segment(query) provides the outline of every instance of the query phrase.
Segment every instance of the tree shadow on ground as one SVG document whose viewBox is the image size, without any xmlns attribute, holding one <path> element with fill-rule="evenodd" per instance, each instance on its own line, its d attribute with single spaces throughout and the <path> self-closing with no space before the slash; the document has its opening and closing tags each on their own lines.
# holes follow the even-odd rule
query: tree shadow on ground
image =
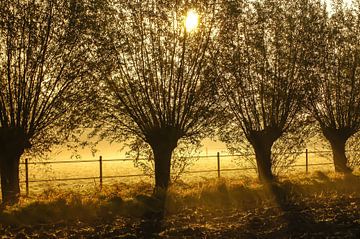
<svg viewBox="0 0 360 239">
<path fill-rule="evenodd" d="M 266 191 L 271 195 L 274 201 L 275 205 L 279 207 L 281 218 L 284 222 L 285 227 L 277 233 L 284 234 L 283 236 L 295 233 L 301 231 L 309 231 L 317 224 L 311 214 L 305 212 L 309 211 L 307 207 L 302 201 L 296 200 L 296 196 L 292 190 L 286 185 L 281 185 L 277 183 L 269 183 L 264 186 Z"/>
<path fill-rule="evenodd" d="M 137 235 L 142 238 L 157 238 L 160 233 L 165 230 L 165 225 L 164 220 L 166 212 L 166 203 L 167 195 L 164 191 L 162 194 L 149 196 L 145 195 L 137 195 L 134 199 L 138 202 L 143 205 L 143 213 L 140 218 L 140 223 L 136 226 L 135 230 L 137 231 Z"/>
<path fill-rule="evenodd" d="M 346 231 L 350 228 L 359 226 L 349 223 L 346 225 L 343 223 L 337 223 L 336 220 L 322 221 L 317 220 L 314 213 L 319 205 L 316 205 L 316 202 L 307 202 L 303 200 L 304 194 L 308 194 L 307 190 L 316 191 L 317 184 L 311 184 L 311 186 L 305 187 L 300 187 L 288 181 L 281 183 L 269 183 L 264 185 L 264 189 L 272 196 L 272 200 L 279 209 L 281 214 L 281 218 L 284 222 L 285 227 L 280 230 L 273 232 L 276 234 L 268 236 L 275 237 L 284 238 L 296 236 L 308 238 L 310 235 L 316 235 L 320 238 L 322 234 L 338 235 L 342 235 L 341 233 Z M 332 181 L 325 177 L 322 178 L 321 186 L 329 190 L 333 187 L 339 189 L 341 186 L 343 191 L 347 191 L 347 188 L 352 187 L 351 183 L 357 182 L 358 184 L 360 178 L 357 176 L 346 176 L 345 178 Z M 341 198 L 341 192 L 333 196 Z M 334 210 L 331 207 L 327 210 Z"/>
<path fill-rule="evenodd" d="M 81 200 L 81 197 L 73 196 L 73 201 L 67 198 L 60 198 L 49 201 L 38 201 L 22 206 L 11 211 L 0 211 L 0 234 L 8 235 L 12 238 L 19 234 L 34 235 L 38 233 L 53 234 L 58 238 L 67 237 L 71 234 L 76 235 L 72 238 L 80 238 L 80 234 L 86 238 L 114 238 L 123 236 L 119 238 L 252 238 L 360 238 L 360 177 L 354 177 L 349 178 L 339 177 L 331 178 L 326 175 L 313 175 L 300 180 L 284 181 L 266 185 L 252 185 L 240 183 L 229 183 L 225 180 L 219 180 L 211 184 L 199 185 L 187 192 L 182 189 L 171 190 L 162 197 L 141 194 L 124 199 L 117 195 L 112 195 L 101 200 Z M 42 225 L 40 229 L 36 229 L 38 225 Z"/>
</svg>

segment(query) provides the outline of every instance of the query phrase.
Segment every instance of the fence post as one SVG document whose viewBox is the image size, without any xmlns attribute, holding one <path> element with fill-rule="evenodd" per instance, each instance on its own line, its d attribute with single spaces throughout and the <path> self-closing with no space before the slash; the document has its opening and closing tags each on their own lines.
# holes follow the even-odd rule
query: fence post
<svg viewBox="0 0 360 239">
<path fill-rule="evenodd" d="M 28 198 L 29 194 L 29 176 L 28 172 L 29 174 L 28 165 L 28 158 L 26 158 L 25 161 L 25 177 L 26 191 L 26 195 Z"/>
<path fill-rule="evenodd" d="M 221 153 L 217 152 L 217 166 L 218 178 L 220 178 L 220 154 Z"/>
<path fill-rule="evenodd" d="M 308 150 L 307 148 L 305 154 L 306 152 L 306 174 L 308 174 Z"/>
<path fill-rule="evenodd" d="M 99 164 L 100 168 L 100 177 L 99 175 L 100 183 L 100 190 L 102 190 L 103 179 L 102 164 L 102 155 L 101 157 L 100 155 L 99 160 L 100 166 Z"/>
</svg>

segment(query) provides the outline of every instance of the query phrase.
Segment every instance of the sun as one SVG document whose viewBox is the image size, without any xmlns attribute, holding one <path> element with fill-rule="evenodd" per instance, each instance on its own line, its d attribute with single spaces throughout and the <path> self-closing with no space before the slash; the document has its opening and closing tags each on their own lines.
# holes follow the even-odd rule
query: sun
<svg viewBox="0 0 360 239">
<path fill-rule="evenodd" d="M 185 22 L 185 27 L 187 32 L 191 32 L 191 31 L 195 30 L 198 25 L 198 14 L 193 10 L 189 10 L 186 17 Z"/>
</svg>

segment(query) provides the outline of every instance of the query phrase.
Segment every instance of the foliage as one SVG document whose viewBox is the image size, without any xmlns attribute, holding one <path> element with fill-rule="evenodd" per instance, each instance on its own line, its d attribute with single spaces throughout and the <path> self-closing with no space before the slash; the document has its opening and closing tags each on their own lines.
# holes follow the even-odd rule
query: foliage
<svg viewBox="0 0 360 239">
<path fill-rule="evenodd" d="M 311 31 L 312 37 L 316 43 L 311 54 L 304 57 L 305 66 L 308 73 L 309 88 L 309 92 L 307 108 L 312 115 L 316 120 L 324 136 L 329 142 L 332 149 L 335 166 L 336 171 L 350 172 L 349 165 L 345 152 L 346 143 L 348 139 L 358 132 L 360 128 L 360 103 L 359 50 L 358 46 L 360 25 L 359 24 L 359 12 L 358 3 L 354 3 L 348 7 L 341 1 L 333 1 L 333 6 L 331 14 L 319 10 L 317 14 L 319 21 L 317 28 Z"/>
<path fill-rule="evenodd" d="M 25 133 L 26 140 L 30 141 L 32 148 L 32 152 L 40 152 L 49 150 L 50 146 L 70 139 L 77 140 L 76 136 L 84 130 L 79 129 L 75 130 L 84 120 L 83 114 L 92 100 L 93 92 L 91 75 L 94 65 L 94 58 L 90 55 L 93 47 L 92 33 L 98 24 L 97 20 L 99 16 L 97 12 L 102 1 L 95 3 L 89 1 L 48 1 L 0 1 L 0 84 L 1 88 L 0 97 L 0 128 L 21 128 Z"/>
<path fill-rule="evenodd" d="M 309 88 L 311 95 L 309 105 L 310 109 L 322 128 L 347 129 L 350 136 L 357 132 L 360 126 L 359 122 L 359 98 L 360 96 L 359 65 L 358 33 L 359 29 L 358 13 L 356 9 L 346 9 L 342 4 L 337 4 L 333 13 L 330 17 L 324 19 L 323 28 L 321 32 L 317 32 L 324 41 L 315 51 L 318 57 L 313 59 L 313 61 L 318 60 L 317 64 L 309 76 L 312 81 L 312 87 Z"/>
<path fill-rule="evenodd" d="M 267 1 L 254 3 L 244 2 L 235 7 L 242 10 L 232 18 L 228 18 L 224 23 L 222 42 L 223 47 L 219 69 L 219 74 L 223 75 L 220 81 L 220 91 L 227 101 L 224 105 L 229 108 L 247 138 L 251 132 L 273 127 L 285 132 L 292 127 L 298 127 L 291 124 L 299 118 L 298 114 L 304 98 L 304 77 L 300 71 L 300 63 L 298 59 L 304 52 L 300 43 L 305 30 L 301 24 L 303 15 L 298 12 L 302 4 L 296 2 L 288 3 L 284 1 Z"/>
<path fill-rule="evenodd" d="M 220 118 L 228 117 L 230 120 L 220 122 L 221 128 L 220 133 L 222 140 L 226 142 L 232 151 L 248 154 L 254 152 L 259 156 L 261 151 L 268 151 L 273 172 L 286 168 L 297 158 L 290 160 L 286 153 L 293 152 L 299 152 L 304 147 L 306 137 L 310 136 L 312 129 L 308 116 L 303 109 L 306 92 L 306 73 L 303 68 L 302 59 L 307 53 L 308 35 L 308 25 L 313 24 L 311 8 L 315 3 L 311 1 L 270 1 L 225 1 L 222 11 L 222 17 L 223 21 L 220 27 L 220 35 L 218 43 L 220 47 L 220 52 L 214 56 L 217 60 L 218 90 L 221 97 L 221 106 L 228 112 L 220 114 Z M 259 167 L 259 163 L 268 159 L 255 157 Z"/>
<path fill-rule="evenodd" d="M 150 0 L 144 1 L 112 1 L 112 14 L 104 32 L 105 36 L 99 47 L 99 55 L 103 61 L 101 71 L 102 81 L 100 85 L 103 90 L 98 93 L 98 110 L 100 119 L 93 134 L 100 134 L 100 138 L 109 138 L 116 141 L 126 141 L 134 144 L 130 149 L 143 150 L 146 155 L 148 147 L 143 145 L 148 144 L 151 148 L 153 155 L 150 159 L 154 159 L 156 184 L 168 185 L 170 159 L 174 149 L 185 142 L 199 144 L 199 141 L 212 131 L 211 124 L 214 120 L 216 107 L 215 84 L 207 75 L 211 64 L 210 52 L 214 51 L 212 37 L 214 25 L 215 3 L 206 1 L 180 1 L 170 2 Z M 199 25 L 195 30 L 189 31 L 184 27 L 186 13 L 191 9 L 195 9 L 199 14 Z M 179 166 L 182 171 L 184 163 L 172 164 Z"/>
<path fill-rule="evenodd" d="M 180 137 L 195 139 L 202 135 L 211 120 L 211 110 L 214 106 L 212 84 L 205 76 L 208 63 L 208 53 L 211 42 L 209 36 L 212 26 L 212 8 L 204 2 L 192 3 L 176 2 L 169 3 L 148 0 L 139 2 L 115 1 L 116 11 L 106 33 L 109 39 L 105 42 L 101 52 L 107 59 L 107 70 L 103 70 L 105 82 L 103 84 L 105 91 L 110 94 L 106 99 L 100 98 L 107 104 L 108 112 L 101 112 L 104 116 L 105 125 L 110 126 L 107 135 L 122 139 L 132 137 L 138 137 L 146 142 L 148 134 L 157 128 L 166 127 L 175 128 Z M 191 6 L 199 11 L 201 22 L 196 32 L 186 32 L 182 25 L 189 6 Z"/>
</svg>

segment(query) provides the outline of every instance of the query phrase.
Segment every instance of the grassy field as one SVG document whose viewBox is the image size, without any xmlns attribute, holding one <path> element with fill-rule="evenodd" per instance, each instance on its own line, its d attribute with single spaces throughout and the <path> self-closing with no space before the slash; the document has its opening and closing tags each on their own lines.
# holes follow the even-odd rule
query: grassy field
<svg viewBox="0 0 360 239">
<path fill-rule="evenodd" d="M 58 190 L 63 190 L 76 189 L 76 191 L 81 191 L 99 188 L 99 171 L 99 160 L 95 158 L 84 158 L 81 160 L 92 160 L 89 162 L 78 162 L 75 160 L 66 159 L 58 160 L 50 160 L 51 162 L 64 161 L 68 163 L 54 163 L 38 162 L 35 160 L 29 160 L 29 162 L 34 163 L 29 165 L 29 177 L 30 181 L 37 180 L 50 180 L 85 177 L 94 178 L 89 180 L 56 181 L 46 182 L 30 182 L 30 195 L 36 196 L 42 193 L 45 188 L 55 188 Z M 202 182 L 202 181 L 217 177 L 217 158 L 216 153 L 206 157 L 194 158 L 189 160 L 190 164 L 185 170 L 190 172 L 199 171 L 213 171 L 204 173 L 183 173 L 180 178 L 187 183 Z M 221 176 L 226 178 L 253 177 L 257 176 L 255 165 L 244 159 L 252 156 L 241 157 L 227 156 L 222 152 L 220 165 L 221 171 Z M 135 166 L 133 161 L 105 161 L 110 158 L 104 158 L 102 166 L 104 177 L 111 176 L 116 176 L 137 175 L 143 174 L 141 168 Z M 309 155 L 309 163 L 313 164 L 330 163 L 330 165 L 309 165 L 309 172 L 314 172 L 317 170 L 323 170 L 334 171 L 330 155 L 322 155 L 313 153 Z M 305 152 L 299 156 L 294 164 L 298 166 L 292 167 L 282 168 L 278 175 L 300 174 L 305 172 Z M 107 178 L 103 180 L 104 184 L 124 183 L 133 185 L 143 181 L 153 180 L 146 176 Z M 25 192 L 25 165 L 21 163 L 20 174 L 22 192 Z"/>
<path fill-rule="evenodd" d="M 317 172 L 310 175 L 287 178 L 280 178 L 278 183 L 266 186 L 261 185 L 253 178 L 209 180 L 193 183 L 179 182 L 171 187 L 164 204 L 152 196 L 152 185 L 144 182 L 133 184 L 120 184 L 108 185 L 101 191 L 91 190 L 80 193 L 72 191 L 59 191 L 55 189 L 49 189 L 36 197 L 23 198 L 17 206 L 2 208 L 0 215 L 0 238 L 360 238 L 360 176 L 344 177 L 340 175 Z"/>
</svg>

